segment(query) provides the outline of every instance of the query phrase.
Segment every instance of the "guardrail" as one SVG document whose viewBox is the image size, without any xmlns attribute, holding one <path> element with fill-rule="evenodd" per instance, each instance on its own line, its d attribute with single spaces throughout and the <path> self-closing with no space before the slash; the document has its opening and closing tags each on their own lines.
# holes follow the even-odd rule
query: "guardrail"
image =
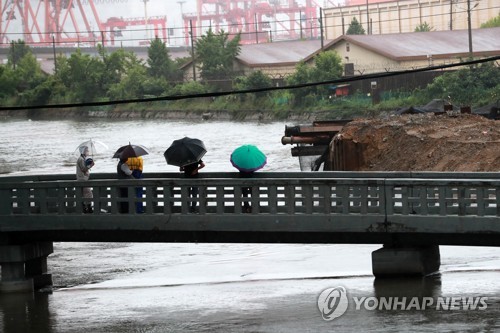
<svg viewBox="0 0 500 333">
<path fill-rule="evenodd" d="M 133 208 L 138 202 L 144 205 L 144 215 L 165 214 L 241 214 L 243 202 L 251 204 L 251 214 L 283 214 L 287 215 L 306 214 L 342 215 L 349 214 L 388 216 L 429 216 L 498 218 L 500 214 L 500 180 L 493 178 L 494 173 L 479 174 L 419 173 L 359 173 L 321 172 L 317 173 L 257 173 L 255 178 L 239 178 L 237 173 L 211 173 L 198 178 L 184 178 L 176 174 L 152 174 L 143 180 L 124 180 L 112 179 L 112 174 L 94 174 L 89 182 L 70 180 L 68 175 L 8 177 L 0 178 L 0 216 L 33 215 L 82 215 L 81 206 L 86 201 L 91 201 L 94 207 L 93 215 L 114 214 L 138 214 Z M 83 199 L 82 192 L 83 187 L 92 187 L 93 199 Z M 199 197 L 190 197 L 189 191 L 193 187 L 198 188 Z M 120 211 L 120 207 L 124 202 L 132 208 L 127 211 Z M 243 188 L 250 188 L 251 195 L 247 197 L 242 195 Z M 136 188 L 142 188 L 143 197 L 136 197 Z M 193 213 L 189 208 L 194 201 L 198 207 Z M 123 188 L 127 193 L 126 197 L 119 193 Z M 458 180 L 457 175 L 465 178 Z"/>
<path fill-rule="evenodd" d="M 232 243 L 236 242 L 285 243 L 335 243 L 384 244 L 392 246 L 465 245 L 500 246 L 500 181 L 495 173 L 382 173 L 324 172 L 268 173 L 256 173 L 254 178 L 239 178 L 238 173 L 205 173 L 194 179 L 184 178 L 178 174 L 150 174 L 140 180 L 117 180 L 114 174 L 93 174 L 91 182 L 72 181 L 73 175 L 45 175 L 14 177 L 0 177 L 0 241 L 16 244 L 29 241 L 182 242 L 207 242 Z M 92 187 L 94 196 L 91 200 L 94 209 L 92 214 L 83 214 L 82 205 L 87 199 L 82 196 L 82 187 Z M 189 191 L 193 187 L 198 188 L 199 197 L 190 197 Z M 246 200 L 252 207 L 248 214 L 243 207 Z M 143 213 L 137 213 L 136 203 L 143 204 Z M 243 196 L 244 188 L 250 188 L 250 197 Z M 136 188 L 142 188 L 141 198 L 136 196 Z M 121 196 L 121 189 L 125 190 L 126 196 Z M 197 208 L 190 209 L 194 202 Z"/>
</svg>

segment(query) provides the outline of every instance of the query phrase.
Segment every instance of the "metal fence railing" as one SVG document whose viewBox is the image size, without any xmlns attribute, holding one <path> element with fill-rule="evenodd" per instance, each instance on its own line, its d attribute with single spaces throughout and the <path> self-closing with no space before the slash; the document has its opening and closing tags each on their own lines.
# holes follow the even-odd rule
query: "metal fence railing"
<svg viewBox="0 0 500 333">
<path fill-rule="evenodd" d="M 245 203 L 250 206 L 250 214 L 304 215 L 345 215 L 350 214 L 388 216 L 419 216 L 500 217 L 500 180 L 494 178 L 495 174 L 393 173 L 374 173 L 319 172 L 315 173 L 261 173 L 252 178 L 239 178 L 237 173 L 211 173 L 195 179 L 184 178 L 176 174 L 152 174 L 142 180 L 119 180 L 108 174 L 92 175 L 93 179 L 87 182 L 73 181 L 69 175 L 9 177 L 0 178 L 0 216 L 39 215 L 54 215 L 61 216 L 82 214 L 81 205 L 87 202 L 93 206 L 93 214 L 138 214 L 137 204 L 143 208 L 139 211 L 145 215 L 168 214 L 243 214 Z M 83 198 L 83 187 L 92 187 L 93 199 Z M 199 192 L 197 196 L 190 195 L 193 187 Z"/>
</svg>

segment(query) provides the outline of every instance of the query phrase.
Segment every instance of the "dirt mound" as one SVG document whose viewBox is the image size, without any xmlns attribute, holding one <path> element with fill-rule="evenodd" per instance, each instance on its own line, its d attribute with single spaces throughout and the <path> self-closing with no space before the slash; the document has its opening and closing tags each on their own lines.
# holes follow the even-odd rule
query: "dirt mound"
<svg viewBox="0 0 500 333">
<path fill-rule="evenodd" d="M 358 158 L 356 170 L 363 171 L 464 171 L 475 172 L 500 171 L 500 121 L 490 120 L 482 116 L 467 114 L 450 115 L 419 114 L 411 115 L 392 116 L 384 119 L 356 119 L 345 126 L 336 138 L 349 146 L 356 146 Z"/>
</svg>

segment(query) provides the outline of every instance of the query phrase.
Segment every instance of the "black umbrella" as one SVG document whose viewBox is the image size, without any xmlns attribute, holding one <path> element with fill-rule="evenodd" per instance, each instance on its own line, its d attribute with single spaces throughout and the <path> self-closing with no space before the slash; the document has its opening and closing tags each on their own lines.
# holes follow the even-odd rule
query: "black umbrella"
<svg viewBox="0 0 500 333">
<path fill-rule="evenodd" d="M 149 154 L 148 153 L 147 148 L 141 145 L 133 145 L 129 143 L 130 144 L 121 147 L 114 153 L 113 158 L 126 159 L 130 157 L 137 157 L 145 155 Z"/>
<path fill-rule="evenodd" d="M 207 151 L 204 144 L 201 140 L 193 138 L 185 137 L 183 139 L 175 140 L 167 150 L 165 151 L 164 156 L 168 164 L 181 167 L 187 165 L 200 161 Z"/>
</svg>

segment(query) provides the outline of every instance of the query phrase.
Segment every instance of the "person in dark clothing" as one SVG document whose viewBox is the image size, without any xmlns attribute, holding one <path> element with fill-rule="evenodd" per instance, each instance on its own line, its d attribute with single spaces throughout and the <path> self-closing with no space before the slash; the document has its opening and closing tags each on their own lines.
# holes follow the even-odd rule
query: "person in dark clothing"
<svg viewBox="0 0 500 333">
<path fill-rule="evenodd" d="M 252 191 L 251 187 L 242 187 L 242 195 L 244 198 L 249 197 L 250 199 Z M 251 213 L 251 206 L 249 201 L 245 201 L 243 204 L 242 212 L 245 213 Z M 248 172 L 240 171 L 239 174 L 241 178 L 249 178 L 253 177 L 254 172 Z"/>
<path fill-rule="evenodd" d="M 120 159 L 117 165 L 117 174 L 119 179 L 135 179 L 132 174 L 132 169 L 131 171 L 127 164 L 127 159 Z M 120 202 L 118 206 L 118 209 L 119 213 L 129 213 L 129 206 L 128 202 Z M 120 187 L 119 190 L 119 194 L 120 198 L 125 199 L 129 198 L 128 197 L 128 188 L 126 187 Z"/>
<path fill-rule="evenodd" d="M 196 178 L 198 175 L 198 171 L 203 168 L 205 167 L 204 161 L 200 160 L 200 161 L 183 166 L 180 167 L 180 171 L 184 173 L 185 177 L 190 178 Z M 189 194 L 190 198 L 197 198 L 199 193 L 199 191 L 198 187 L 190 187 L 189 190 Z M 197 204 L 197 203 L 194 199 L 191 203 L 190 211 L 195 212 Z"/>
</svg>

